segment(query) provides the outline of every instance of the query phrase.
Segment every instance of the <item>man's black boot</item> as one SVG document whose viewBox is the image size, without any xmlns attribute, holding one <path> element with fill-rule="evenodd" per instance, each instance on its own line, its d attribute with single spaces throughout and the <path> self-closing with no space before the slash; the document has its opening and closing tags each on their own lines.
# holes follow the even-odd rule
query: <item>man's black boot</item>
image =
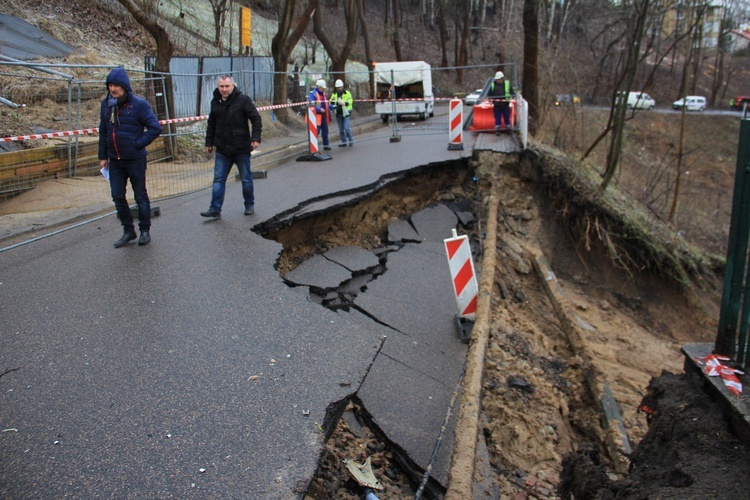
<svg viewBox="0 0 750 500">
<path fill-rule="evenodd" d="M 125 230 L 121 238 L 114 243 L 114 248 L 119 248 L 125 245 L 132 240 L 136 239 L 136 235 L 134 231 Z"/>
<path fill-rule="evenodd" d="M 149 244 L 151 240 L 149 231 L 141 231 L 141 233 L 140 237 L 138 241 L 138 245 L 145 245 Z"/>
</svg>

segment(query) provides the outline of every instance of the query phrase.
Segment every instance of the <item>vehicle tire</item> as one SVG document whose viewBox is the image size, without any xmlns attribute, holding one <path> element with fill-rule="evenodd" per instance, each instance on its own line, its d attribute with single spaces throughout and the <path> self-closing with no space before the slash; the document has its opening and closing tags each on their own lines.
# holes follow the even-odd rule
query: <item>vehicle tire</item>
<svg viewBox="0 0 750 500">
<path fill-rule="evenodd" d="M 649 106 L 648 110 L 651 111 L 655 108 L 654 107 L 652 104 L 651 106 Z"/>
<path fill-rule="evenodd" d="M 698 110 L 701 112 L 703 112 L 705 109 L 705 107 L 702 107 Z"/>
<path fill-rule="evenodd" d="M 380 116 L 384 124 L 387 124 L 388 122 L 388 115 L 384 114 Z"/>
</svg>

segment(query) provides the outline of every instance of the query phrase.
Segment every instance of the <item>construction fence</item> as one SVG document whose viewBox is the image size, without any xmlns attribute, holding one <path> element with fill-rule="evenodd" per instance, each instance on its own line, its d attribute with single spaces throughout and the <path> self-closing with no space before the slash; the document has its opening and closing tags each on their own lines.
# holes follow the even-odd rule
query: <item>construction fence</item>
<svg viewBox="0 0 750 500">
<path fill-rule="evenodd" d="M 0 98 L 6 109 L 0 116 L 0 219 L 0 249 L 39 232 L 44 232 L 114 213 L 108 183 L 99 172 L 98 151 L 98 131 L 101 101 L 106 95 L 106 76 L 114 66 L 88 65 L 46 65 L 0 62 Z M 308 140 L 306 120 L 309 93 L 318 79 L 327 80 L 330 94 L 335 79 L 344 78 L 355 100 L 355 116 L 359 119 L 381 120 L 395 128 L 399 126 L 389 113 L 398 106 L 424 105 L 425 98 L 391 92 L 386 84 L 374 85 L 374 71 L 347 72 L 343 77 L 309 72 L 286 72 L 286 104 L 273 105 L 276 89 L 272 58 L 267 57 L 236 56 L 232 57 L 192 57 L 174 58 L 170 75 L 153 72 L 153 58 L 145 58 L 144 70 L 127 69 L 134 92 L 148 100 L 163 125 L 162 135 L 149 147 L 148 186 L 150 198 L 154 201 L 210 188 L 213 177 L 213 159 L 204 152 L 206 125 L 214 90 L 221 75 L 231 74 L 239 89 L 251 97 L 263 116 L 263 139 L 280 144 L 304 144 Z M 438 110 L 444 115 L 453 96 L 441 96 L 433 84 L 430 89 L 431 109 L 407 118 L 426 121 Z M 418 133 L 438 133 L 448 135 L 448 119 L 433 119 L 427 127 L 420 127 Z M 260 151 L 253 156 L 253 169 L 261 169 L 273 159 L 263 144 Z M 283 108 L 290 118 L 282 126 L 277 116 Z M 335 142 L 337 134 L 334 120 L 330 136 Z M 387 105 L 386 111 L 375 112 L 379 105 Z M 485 74 L 492 75 L 495 69 L 487 68 Z M 168 105 L 171 92 L 173 106 Z"/>
</svg>

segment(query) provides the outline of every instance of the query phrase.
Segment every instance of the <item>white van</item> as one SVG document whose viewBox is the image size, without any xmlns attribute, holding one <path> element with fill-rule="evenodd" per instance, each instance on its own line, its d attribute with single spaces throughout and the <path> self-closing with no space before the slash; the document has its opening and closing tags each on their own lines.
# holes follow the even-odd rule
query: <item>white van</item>
<svg viewBox="0 0 750 500">
<path fill-rule="evenodd" d="M 684 106 L 687 111 L 704 111 L 706 107 L 706 98 L 702 96 L 687 96 L 675 102 L 672 105 L 673 109 L 678 110 Z"/>
<path fill-rule="evenodd" d="M 385 124 L 391 116 L 416 115 L 422 120 L 434 116 L 434 97 L 431 78 L 431 68 L 429 64 L 423 61 L 403 61 L 395 62 L 374 63 L 374 69 L 376 88 L 376 94 L 379 100 L 375 103 L 375 112 L 380 115 Z"/>
<path fill-rule="evenodd" d="M 632 91 L 628 92 L 626 104 L 628 109 L 645 109 L 652 110 L 655 106 L 655 101 L 648 93 Z M 616 104 L 619 104 L 621 98 L 624 92 L 617 92 L 616 99 Z"/>
</svg>

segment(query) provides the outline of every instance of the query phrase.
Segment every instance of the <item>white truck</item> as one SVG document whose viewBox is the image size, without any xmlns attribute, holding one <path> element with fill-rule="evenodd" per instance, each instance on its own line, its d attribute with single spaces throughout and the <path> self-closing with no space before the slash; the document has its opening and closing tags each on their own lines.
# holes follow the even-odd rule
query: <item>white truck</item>
<svg viewBox="0 0 750 500">
<path fill-rule="evenodd" d="M 423 121 L 429 116 L 434 116 L 434 98 L 431 75 L 431 68 L 429 64 L 423 61 L 405 61 L 395 62 L 375 63 L 374 68 L 377 100 L 375 106 L 375 111 L 380 115 L 383 122 L 387 123 L 390 117 L 395 115 L 396 120 L 401 115 L 416 115 Z"/>
</svg>

